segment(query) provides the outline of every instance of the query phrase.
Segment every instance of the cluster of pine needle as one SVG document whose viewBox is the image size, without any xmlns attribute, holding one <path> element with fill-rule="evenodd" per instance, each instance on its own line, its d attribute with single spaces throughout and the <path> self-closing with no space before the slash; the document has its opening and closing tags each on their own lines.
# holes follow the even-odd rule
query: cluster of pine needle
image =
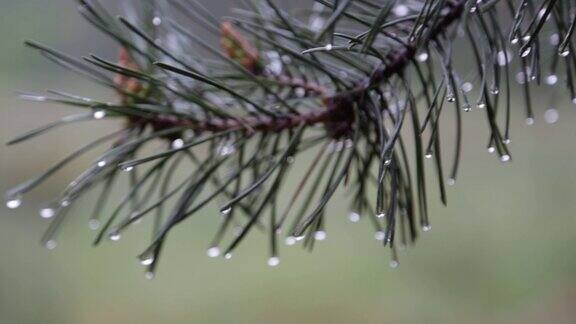
<svg viewBox="0 0 576 324">
<path fill-rule="evenodd" d="M 96 0 L 78 0 L 79 13 L 91 24 L 119 44 L 119 57 L 105 58 L 94 55 L 76 58 L 32 40 L 25 43 L 45 58 L 115 92 L 117 101 L 109 102 L 56 90 L 44 94 L 22 93 L 24 99 L 76 107 L 81 111 L 16 137 L 9 144 L 23 142 L 56 128 L 79 122 L 121 119 L 124 126 L 79 148 L 46 171 L 7 192 L 7 207 L 19 207 L 23 196 L 76 159 L 97 148 L 108 147 L 52 201 L 39 210 L 42 217 L 53 219 L 42 241 L 49 248 L 55 248 L 58 231 L 72 208 L 89 190 L 101 190 L 89 226 L 97 232 L 95 243 L 117 239 L 134 224 L 146 219 L 151 226 L 152 239 L 139 256 L 148 276 L 152 277 L 171 229 L 206 207 L 220 209 L 203 211 L 204 216 L 217 217 L 221 223 L 208 247 L 208 256 L 230 258 L 249 233 L 260 232 L 269 237 L 269 266 L 279 265 L 279 242 L 311 248 L 327 236 L 326 227 L 330 217 L 325 210 L 339 188 L 346 190 L 350 205 L 349 221 L 364 219 L 373 227 L 374 237 L 391 250 L 391 266 L 397 266 L 397 248 L 413 244 L 421 230 L 429 230 L 427 186 L 437 186 L 441 202 L 447 203 L 445 186 L 456 182 L 463 134 L 462 113 L 477 111 L 479 121 L 487 123 L 486 150 L 505 163 L 512 159 L 508 148 L 511 109 L 524 109 L 527 123 L 535 122 L 531 97 L 541 84 L 560 85 L 566 100 L 575 100 L 576 59 L 573 38 L 576 21 L 576 2 L 560 0 L 310 0 L 308 7 L 292 8 L 273 0 L 242 0 L 232 16 L 220 20 L 196 0 L 134 1 L 126 17 L 116 17 Z M 120 181 L 129 181 L 128 191 L 119 198 L 109 194 Z M 512 92 L 522 92 L 525 104 L 511 106 Z M 219 41 L 220 45 L 195 33 L 201 27 Z M 102 219 L 104 206 L 115 206 L 111 214 Z M 467 70 L 454 67 L 466 55 Z M 451 138 L 441 137 L 441 132 L 456 134 Z"/>
</svg>

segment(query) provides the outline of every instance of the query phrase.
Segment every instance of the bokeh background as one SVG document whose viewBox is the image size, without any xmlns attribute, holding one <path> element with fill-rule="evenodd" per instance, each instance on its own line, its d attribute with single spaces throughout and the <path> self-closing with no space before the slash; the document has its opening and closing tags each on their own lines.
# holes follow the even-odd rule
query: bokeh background
<svg viewBox="0 0 576 324">
<path fill-rule="evenodd" d="M 13 211 L 0 207 L 0 323 L 414 323 L 576 323 L 576 217 L 574 208 L 576 193 L 576 108 L 550 88 L 543 87 L 535 95 L 536 124 L 530 128 L 524 124 L 522 101 L 515 98 L 512 142 L 513 162 L 505 165 L 486 152 L 486 131 L 481 111 L 464 114 L 465 133 L 462 169 L 456 186 L 449 188 L 449 207 L 442 208 L 431 185 L 430 204 L 433 230 L 422 236 L 416 247 L 402 252 L 399 269 L 388 268 L 389 254 L 374 239 L 368 223 L 351 224 L 347 222 L 345 199 L 336 199 L 329 209 L 328 239 L 320 243 L 311 255 L 296 247 L 281 249 L 281 266 L 272 269 L 266 266 L 267 251 L 262 237 L 255 235 L 228 261 L 206 258 L 205 250 L 216 225 L 217 210 L 209 207 L 192 220 L 184 223 L 171 236 L 156 278 L 151 281 L 145 279 L 135 257 L 145 245 L 146 233 L 136 230 L 117 243 L 107 243 L 97 249 L 90 246 L 93 235 L 85 223 L 94 203 L 92 195 L 76 207 L 59 240 L 57 249 L 48 251 L 38 243 L 47 223 L 38 217 L 37 208 L 79 172 L 89 159 L 81 160 L 26 197 L 22 208 Z M 48 88 L 103 98 L 113 98 L 112 94 L 58 68 L 22 46 L 23 39 L 35 39 L 78 56 L 93 53 L 110 58 L 115 58 L 116 46 L 82 21 L 72 0 L 0 0 L 0 140 L 5 143 L 11 136 L 72 112 L 71 108 L 26 103 L 16 98 L 15 90 L 43 91 Z M 2 191 L 39 172 L 88 139 L 116 127 L 115 123 L 99 122 L 66 127 L 16 147 L 0 146 L 0 187 Z M 557 108 L 562 118 L 552 126 L 544 122 L 542 113 L 551 106 Z M 219 15 L 229 14 L 229 1 L 215 0 L 206 3 Z"/>
</svg>

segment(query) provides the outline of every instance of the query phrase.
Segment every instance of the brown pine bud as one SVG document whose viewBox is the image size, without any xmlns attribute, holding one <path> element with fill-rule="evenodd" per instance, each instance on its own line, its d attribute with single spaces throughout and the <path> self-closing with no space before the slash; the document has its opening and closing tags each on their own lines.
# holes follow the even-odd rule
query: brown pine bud
<svg viewBox="0 0 576 324">
<path fill-rule="evenodd" d="M 242 65 L 245 68 L 254 74 L 259 74 L 262 70 L 259 58 L 259 53 L 234 27 L 232 23 L 228 22 L 223 22 L 221 25 L 221 46 L 226 56 Z"/>
</svg>

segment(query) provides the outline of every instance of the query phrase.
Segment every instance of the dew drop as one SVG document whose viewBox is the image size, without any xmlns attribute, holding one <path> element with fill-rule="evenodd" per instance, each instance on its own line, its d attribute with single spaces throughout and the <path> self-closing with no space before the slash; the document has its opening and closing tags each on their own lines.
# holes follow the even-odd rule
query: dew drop
<svg viewBox="0 0 576 324">
<path fill-rule="evenodd" d="M 148 256 L 141 257 L 139 261 L 140 261 L 140 264 L 144 266 L 148 266 L 154 263 L 155 259 L 153 255 L 146 255 Z"/>
<path fill-rule="evenodd" d="M 101 168 L 105 166 L 106 166 L 107 162 L 104 160 L 102 160 L 98 162 L 97 165 L 97 166 Z"/>
<path fill-rule="evenodd" d="M 69 199 L 63 199 L 60 203 L 61 207 L 68 207 L 71 203 Z"/>
<path fill-rule="evenodd" d="M 506 162 L 510 161 L 510 156 L 506 154 L 505 154 L 501 156 L 500 159 L 502 162 Z"/>
<path fill-rule="evenodd" d="M 570 53 L 570 50 L 568 49 L 566 49 L 562 51 L 558 54 L 563 57 L 567 57 Z"/>
<path fill-rule="evenodd" d="M 348 216 L 348 220 L 353 223 L 356 223 L 360 221 L 360 216 L 359 214 L 355 212 L 351 212 Z"/>
<path fill-rule="evenodd" d="M 270 257 L 267 261 L 268 266 L 273 267 L 279 266 L 280 260 L 278 257 L 274 256 L 275 257 Z"/>
<path fill-rule="evenodd" d="M 22 202 L 23 201 L 19 198 L 13 198 L 9 200 L 6 203 L 7 208 L 11 209 L 15 209 L 21 206 Z"/>
<path fill-rule="evenodd" d="M 296 241 L 300 241 L 304 239 L 305 237 L 305 235 L 300 235 L 302 236 L 297 236 L 295 237 Z"/>
<path fill-rule="evenodd" d="M 288 156 L 286 160 L 287 163 L 289 164 L 293 164 L 295 162 L 295 158 L 292 156 Z"/>
<path fill-rule="evenodd" d="M 225 259 L 230 260 L 232 258 L 232 254 L 230 253 L 226 253 L 224 256 Z"/>
<path fill-rule="evenodd" d="M 456 100 L 457 99 L 453 96 L 455 95 L 449 94 L 446 98 L 447 101 L 450 102 L 455 102 Z"/>
<path fill-rule="evenodd" d="M 559 114 L 557 110 L 553 108 L 551 108 L 545 111 L 544 117 L 545 121 L 549 124 L 553 124 L 557 122 L 559 119 Z"/>
<path fill-rule="evenodd" d="M 109 239 L 116 242 L 120 240 L 121 238 L 121 236 L 118 232 L 114 232 L 109 235 Z"/>
<path fill-rule="evenodd" d="M 179 149 L 183 147 L 184 145 L 185 144 L 183 139 L 179 138 L 174 140 L 171 143 L 171 148 L 174 149 Z"/>
<path fill-rule="evenodd" d="M 426 225 L 422 226 L 422 230 L 425 232 L 429 232 L 431 229 L 432 228 L 431 225 L 427 224 L 429 225 Z"/>
<path fill-rule="evenodd" d="M 393 14 L 399 17 L 403 17 L 409 14 L 409 8 L 405 5 L 399 4 L 401 5 L 396 5 L 393 9 Z"/>
<path fill-rule="evenodd" d="M 152 20 L 152 22 L 154 26 L 158 26 L 161 25 L 162 21 L 160 17 L 154 17 Z"/>
<path fill-rule="evenodd" d="M 384 165 L 387 166 L 391 164 L 391 160 L 390 159 L 386 159 L 384 162 Z"/>
<path fill-rule="evenodd" d="M 495 95 L 499 94 L 500 90 L 499 89 L 495 87 L 496 88 L 493 88 L 489 91 L 494 95 Z"/>
<path fill-rule="evenodd" d="M 420 62 L 426 62 L 429 58 L 429 54 L 425 52 L 420 53 L 417 57 L 417 60 Z"/>
<path fill-rule="evenodd" d="M 426 160 L 427 159 L 431 159 L 433 157 L 432 153 L 428 153 L 426 154 L 425 155 Z"/>
<path fill-rule="evenodd" d="M 297 241 L 295 237 L 291 236 L 288 236 L 287 238 L 286 236 L 285 243 L 287 246 L 291 246 L 295 245 Z"/>
<path fill-rule="evenodd" d="M 551 85 L 555 85 L 557 83 L 558 79 L 559 78 L 555 75 L 554 74 L 547 76 L 545 80 L 546 84 Z"/>
<path fill-rule="evenodd" d="M 232 207 L 228 207 L 228 208 L 221 210 L 221 213 L 225 215 L 227 215 L 231 213 L 232 209 Z"/>
<path fill-rule="evenodd" d="M 102 110 L 98 110 L 93 113 L 93 118 L 98 120 L 102 119 L 106 116 L 106 112 Z"/>
<path fill-rule="evenodd" d="M 466 112 L 470 112 L 472 109 L 471 105 L 469 103 L 465 103 L 463 106 L 463 110 Z"/>
<path fill-rule="evenodd" d="M 327 237 L 327 235 L 325 231 L 320 230 L 315 232 L 314 235 L 315 240 L 320 241 L 324 241 Z"/>
<path fill-rule="evenodd" d="M 327 51 L 331 51 L 333 49 L 333 45 L 332 44 L 328 44 L 325 46 L 325 50 Z"/>
<path fill-rule="evenodd" d="M 489 151 L 487 152 L 491 154 L 495 153 L 496 150 L 495 147 L 491 146 L 489 147 L 488 147 L 487 151 Z"/>
<path fill-rule="evenodd" d="M 526 121 L 526 124 L 530 126 L 534 124 L 535 120 L 533 119 L 535 118 L 530 117 L 526 118 L 525 123 Z"/>
<path fill-rule="evenodd" d="M 145 279 L 150 280 L 154 279 L 155 275 L 155 273 L 151 271 L 147 271 L 145 274 Z"/>
<path fill-rule="evenodd" d="M 53 208 L 44 208 L 40 210 L 39 213 L 40 216 L 45 219 L 49 219 L 55 216 L 56 212 Z"/>
<path fill-rule="evenodd" d="M 88 223 L 88 225 L 89 229 L 93 230 L 97 230 L 100 226 L 100 221 L 97 219 L 90 219 Z"/>
<path fill-rule="evenodd" d="M 473 90 L 473 84 L 469 82 L 465 82 L 462 86 L 461 89 L 465 92 L 469 92 Z"/>
<path fill-rule="evenodd" d="M 454 178 L 450 178 L 447 180 L 447 184 L 450 186 L 454 186 L 455 184 L 455 180 Z"/>
<path fill-rule="evenodd" d="M 555 46 L 559 45 L 560 41 L 560 37 L 559 34 L 555 33 L 554 32 L 549 38 L 550 45 Z"/>
<path fill-rule="evenodd" d="M 477 104 L 477 108 L 482 109 L 484 109 L 486 106 L 487 105 L 483 102 L 481 102 Z"/>
<path fill-rule="evenodd" d="M 395 260 L 391 260 L 393 261 L 390 261 L 389 266 L 394 269 L 398 268 L 399 264 L 399 262 Z"/>
<path fill-rule="evenodd" d="M 376 215 L 378 219 L 379 217 L 380 219 L 385 217 L 385 213 L 384 212 L 380 212 L 382 213 L 379 213 Z"/>
<path fill-rule="evenodd" d="M 54 240 L 49 240 L 47 241 L 46 241 L 44 245 L 46 249 L 52 250 L 56 248 L 57 246 L 57 242 Z"/>
<path fill-rule="evenodd" d="M 135 166 L 126 166 L 128 167 L 124 167 L 122 170 L 125 172 L 129 172 L 133 171 L 134 167 Z"/>
<path fill-rule="evenodd" d="M 508 138 L 504 138 L 502 142 L 507 145 L 511 143 L 511 140 Z"/>
<path fill-rule="evenodd" d="M 376 233 L 375 231 L 374 238 L 379 241 L 383 241 L 384 240 L 386 235 L 385 234 L 383 231 L 377 231 Z"/>
<path fill-rule="evenodd" d="M 208 257 L 213 258 L 218 257 L 220 254 L 221 253 L 219 247 L 210 247 L 206 252 Z"/>
</svg>

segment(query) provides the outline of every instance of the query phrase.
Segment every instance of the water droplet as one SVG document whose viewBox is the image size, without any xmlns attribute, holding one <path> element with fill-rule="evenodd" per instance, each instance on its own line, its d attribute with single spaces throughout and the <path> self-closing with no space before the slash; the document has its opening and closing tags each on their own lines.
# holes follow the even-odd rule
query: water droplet
<svg viewBox="0 0 576 324">
<path fill-rule="evenodd" d="M 495 95 L 499 94 L 500 90 L 497 88 L 495 87 L 491 89 L 490 92 L 494 95 Z"/>
<path fill-rule="evenodd" d="M 500 159 L 502 162 L 506 162 L 510 161 L 510 156 L 507 154 L 505 154 L 501 156 Z"/>
<path fill-rule="evenodd" d="M 566 49 L 562 51 L 558 54 L 563 57 L 567 57 L 570 53 L 570 50 L 568 49 Z"/>
<path fill-rule="evenodd" d="M 409 14 L 409 10 L 408 6 L 401 4 L 400 5 L 396 5 L 393 9 L 394 16 L 395 15 L 399 17 L 403 17 Z"/>
<path fill-rule="evenodd" d="M 524 42 L 528 42 L 531 38 L 531 37 L 530 35 L 526 35 L 522 37 L 522 39 Z"/>
<path fill-rule="evenodd" d="M 447 181 L 447 183 L 450 187 L 451 186 L 455 185 L 455 181 L 457 181 L 453 178 L 449 178 Z"/>
<path fill-rule="evenodd" d="M 384 165 L 387 166 L 391 164 L 391 159 L 387 159 L 384 161 Z"/>
<path fill-rule="evenodd" d="M 93 230 L 97 230 L 99 228 L 101 224 L 99 220 L 97 219 L 90 219 L 88 223 L 89 229 Z"/>
<path fill-rule="evenodd" d="M 325 46 L 325 50 L 327 51 L 331 51 L 333 49 L 333 45 L 332 44 L 328 44 Z"/>
<path fill-rule="evenodd" d="M 115 241 L 115 242 L 120 240 L 121 239 L 121 235 L 117 232 L 116 232 L 109 234 L 109 238 L 111 241 Z"/>
<path fill-rule="evenodd" d="M 555 46 L 559 45 L 560 43 L 560 38 L 559 34 L 555 33 L 549 37 L 549 39 L 550 45 Z"/>
<path fill-rule="evenodd" d="M 469 103 L 465 103 L 463 106 L 463 110 L 466 112 L 470 112 L 472 109 L 471 105 Z"/>
<path fill-rule="evenodd" d="M 219 150 L 219 154 L 222 156 L 227 156 L 233 154 L 235 151 L 235 146 L 232 144 L 225 144 L 227 145 L 222 145 Z"/>
<path fill-rule="evenodd" d="M 448 96 L 447 94 L 446 100 L 449 102 L 455 102 L 456 100 L 455 96 L 453 94 L 449 94 Z"/>
<path fill-rule="evenodd" d="M 465 92 L 469 92 L 473 90 L 473 84 L 469 82 L 465 82 L 462 86 L 461 89 Z"/>
<path fill-rule="evenodd" d="M 426 62 L 428 60 L 429 56 L 429 54 L 425 52 L 420 53 L 417 57 L 417 60 L 420 62 Z"/>
<path fill-rule="evenodd" d="M 267 262 L 268 266 L 273 267 L 279 266 L 280 260 L 278 257 L 274 256 L 275 257 L 270 257 Z"/>
<path fill-rule="evenodd" d="M 286 245 L 291 246 L 295 245 L 297 241 L 295 237 L 291 236 L 287 236 L 289 237 L 286 237 L 285 242 Z"/>
<path fill-rule="evenodd" d="M 226 253 L 224 256 L 225 259 L 230 260 L 232 258 L 232 254 L 230 253 Z"/>
<path fill-rule="evenodd" d="M 429 232 L 431 229 L 432 228 L 431 225 L 427 224 L 427 225 L 422 226 L 422 230 L 425 232 Z"/>
<path fill-rule="evenodd" d="M 13 199 L 9 199 L 6 203 L 7 208 L 11 209 L 15 209 L 21 206 L 22 202 L 23 201 L 19 198 L 11 198 Z"/>
<path fill-rule="evenodd" d="M 145 278 L 148 280 L 150 280 L 154 279 L 155 275 L 155 273 L 151 271 L 147 271 L 145 274 Z"/>
<path fill-rule="evenodd" d="M 63 199 L 60 203 L 61 207 L 68 207 L 71 203 L 69 199 Z"/>
<path fill-rule="evenodd" d="M 297 87 L 295 91 L 295 95 L 300 98 L 305 97 L 306 95 L 306 90 L 304 88 L 300 87 Z"/>
<path fill-rule="evenodd" d="M 219 247 L 210 247 L 206 252 L 208 257 L 213 258 L 218 257 L 220 254 L 221 253 Z"/>
<path fill-rule="evenodd" d="M 552 75 L 547 76 L 545 80 L 546 84 L 551 85 L 557 84 L 558 78 L 556 75 L 552 74 Z"/>
<path fill-rule="evenodd" d="M 484 109 L 486 106 L 487 105 L 483 102 L 481 102 L 477 104 L 477 108 L 482 109 Z"/>
<path fill-rule="evenodd" d="M 154 26 L 158 26 L 161 25 L 162 21 L 160 17 L 154 17 L 152 20 L 152 22 Z"/>
<path fill-rule="evenodd" d="M 128 167 L 124 167 L 122 170 L 125 172 L 130 172 L 134 170 L 134 166 L 126 166 Z"/>
<path fill-rule="evenodd" d="M 530 126 L 534 124 L 535 120 L 533 119 L 535 118 L 530 117 L 526 118 L 525 123 L 526 121 L 526 124 Z"/>
<path fill-rule="evenodd" d="M 391 262 L 390 260 L 389 266 L 394 269 L 398 268 L 399 264 L 400 263 L 396 260 L 392 260 Z"/>
<path fill-rule="evenodd" d="M 106 166 L 107 162 L 104 160 L 102 160 L 98 162 L 97 165 L 97 166 L 101 168 L 105 166 Z"/>
<path fill-rule="evenodd" d="M 385 213 L 383 212 L 381 212 L 376 215 L 378 219 L 379 217 L 380 219 L 385 217 Z"/>
<path fill-rule="evenodd" d="M 56 248 L 57 246 L 57 242 L 54 240 L 49 240 L 47 241 L 46 241 L 44 245 L 46 249 L 52 250 Z"/>
<path fill-rule="evenodd" d="M 431 159 L 433 157 L 432 153 L 426 153 L 425 156 L 426 159 Z"/>
<path fill-rule="evenodd" d="M 40 216 L 45 219 L 49 219 L 55 216 L 56 212 L 53 208 L 44 208 L 40 210 L 39 213 Z"/>
<path fill-rule="evenodd" d="M 511 44 L 515 45 L 516 44 L 519 42 L 519 38 L 514 38 L 511 40 Z"/>
<path fill-rule="evenodd" d="M 106 116 L 106 112 L 102 110 L 96 110 L 98 111 L 94 111 L 93 116 L 93 118 L 98 120 L 102 119 Z"/>
<path fill-rule="evenodd" d="M 292 156 L 288 156 L 286 160 L 287 163 L 289 164 L 293 164 L 295 162 L 295 158 Z"/>
<path fill-rule="evenodd" d="M 320 230 L 315 232 L 314 235 L 315 240 L 320 241 L 322 241 L 326 239 L 327 237 L 327 235 L 325 231 Z"/>
<path fill-rule="evenodd" d="M 140 264 L 144 266 L 148 266 L 154 263 L 155 259 L 155 258 L 153 254 L 149 254 L 151 255 L 147 255 L 140 258 Z"/>
<path fill-rule="evenodd" d="M 512 143 L 510 142 L 512 141 L 508 138 L 504 138 L 502 142 L 507 145 L 508 144 Z"/>
<path fill-rule="evenodd" d="M 360 221 L 360 216 L 359 214 L 355 212 L 351 212 L 348 216 L 348 220 L 353 223 L 356 223 Z"/>
<path fill-rule="evenodd" d="M 499 51 L 497 55 L 497 61 L 500 66 L 505 66 L 511 62 L 512 58 L 512 56 L 509 51 Z"/>
<path fill-rule="evenodd" d="M 553 124 L 557 122 L 559 119 L 559 114 L 557 110 L 553 108 L 551 108 L 545 111 L 544 117 L 545 121 L 549 124 Z"/>
<path fill-rule="evenodd" d="M 184 145 L 185 144 L 183 139 L 179 138 L 174 140 L 173 140 L 171 144 L 171 148 L 174 149 L 179 149 L 183 147 Z"/>
<path fill-rule="evenodd" d="M 496 150 L 495 147 L 491 146 L 489 147 L 488 147 L 487 151 L 491 154 L 495 153 Z"/>
<path fill-rule="evenodd" d="M 386 234 L 382 231 L 377 231 L 376 233 L 375 231 L 374 238 L 379 241 L 383 241 L 385 238 Z"/>
<path fill-rule="evenodd" d="M 302 236 L 297 236 L 295 237 L 296 241 L 300 241 L 304 239 L 305 237 L 305 235 L 300 235 Z"/>
<path fill-rule="evenodd" d="M 228 207 L 228 208 L 221 210 L 221 213 L 225 215 L 227 215 L 231 213 L 232 209 L 232 207 Z"/>
</svg>

